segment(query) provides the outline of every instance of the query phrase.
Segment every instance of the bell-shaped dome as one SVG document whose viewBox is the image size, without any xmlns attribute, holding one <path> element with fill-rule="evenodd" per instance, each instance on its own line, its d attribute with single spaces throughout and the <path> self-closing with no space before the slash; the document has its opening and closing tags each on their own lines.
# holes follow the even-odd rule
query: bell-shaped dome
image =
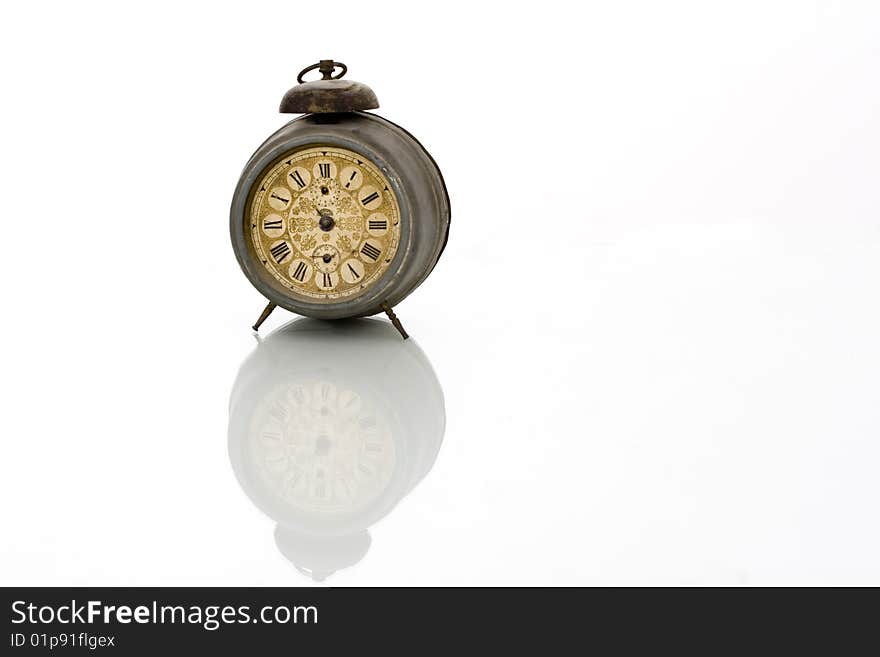
<svg viewBox="0 0 880 657">
<path fill-rule="evenodd" d="M 299 84 L 287 91 L 280 104 L 280 113 L 337 113 L 358 111 L 379 108 L 378 100 L 371 88 L 360 82 L 340 79 L 347 73 L 347 68 L 343 63 L 330 60 L 322 60 L 302 70 L 298 76 Z M 302 76 L 316 68 L 324 79 L 306 82 Z M 334 75 L 335 70 L 340 71 Z"/>
</svg>

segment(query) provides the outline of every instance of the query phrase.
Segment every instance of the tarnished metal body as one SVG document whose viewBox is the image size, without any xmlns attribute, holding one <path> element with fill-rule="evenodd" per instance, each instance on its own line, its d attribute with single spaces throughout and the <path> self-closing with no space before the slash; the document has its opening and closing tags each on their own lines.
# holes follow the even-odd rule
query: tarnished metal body
<svg viewBox="0 0 880 657">
<path fill-rule="evenodd" d="M 392 122 L 361 110 L 378 108 L 378 101 L 371 88 L 361 83 L 340 79 L 347 71 L 345 64 L 331 60 L 323 60 L 300 71 L 297 86 L 285 93 L 280 109 L 281 113 L 302 113 L 306 115 L 288 123 L 265 141 L 246 164 L 234 193 L 230 214 L 230 229 L 233 247 L 240 266 L 249 280 L 270 302 L 254 326 L 255 331 L 277 305 L 297 314 L 322 319 L 334 319 L 373 315 L 384 311 L 404 338 L 406 333 L 392 308 L 423 282 L 435 265 L 446 243 L 450 220 L 449 198 L 439 169 L 431 156 L 412 135 Z M 246 229 L 248 205 L 256 182 L 266 170 L 295 151 L 320 145 L 341 147 L 356 152 L 379 168 L 386 177 L 400 206 L 400 243 L 386 272 L 360 296 L 332 302 L 317 302 L 291 293 L 260 266 Z M 323 79 L 305 83 L 304 75 L 317 68 Z"/>
<path fill-rule="evenodd" d="M 415 138 L 399 126 L 376 115 L 360 112 L 309 114 L 288 123 L 263 143 L 246 164 L 234 194 L 230 214 L 230 232 L 235 253 L 242 270 L 254 286 L 270 301 L 294 313 L 321 319 L 333 319 L 371 315 L 383 312 L 383 305 L 392 308 L 423 282 L 435 265 L 446 243 L 450 219 L 449 199 L 442 176 L 434 160 Z M 361 296 L 336 303 L 320 303 L 294 298 L 259 265 L 245 230 L 247 206 L 254 183 L 266 169 L 294 150 L 317 145 L 339 146 L 361 154 L 376 165 L 387 178 L 401 207 L 401 236 L 399 249 L 385 274 Z"/>
</svg>

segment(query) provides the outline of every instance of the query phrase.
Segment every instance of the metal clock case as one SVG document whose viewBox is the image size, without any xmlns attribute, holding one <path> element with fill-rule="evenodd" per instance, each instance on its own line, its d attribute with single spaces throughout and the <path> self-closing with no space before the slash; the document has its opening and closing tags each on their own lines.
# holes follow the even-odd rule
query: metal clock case
<svg viewBox="0 0 880 657">
<path fill-rule="evenodd" d="M 230 231 L 236 257 L 247 278 L 270 303 L 254 326 L 255 330 L 276 306 L 317 319 L 337 319 L 373 315 L 385 311 L 404 337 L 408 337 L 391 309 L 419 286 L 432 271 L 446 243 L 450 219 L 449 199 L 442 176 L 432 157 L 416 139 L 400 126 L 364 110 L 379 107 L 374 93 L 365 84 L 339 79 L 347 70 L 343 64 L 326 60 L 299 73 L 299 85 L 288 91 L 281 103 L 281 113 L 307 112 L 269 137 L 250 158 L 235 190 L 230 213 Z M 325 79 L 303 83 L 303 74 L 318 67 Z"/>
</svg>

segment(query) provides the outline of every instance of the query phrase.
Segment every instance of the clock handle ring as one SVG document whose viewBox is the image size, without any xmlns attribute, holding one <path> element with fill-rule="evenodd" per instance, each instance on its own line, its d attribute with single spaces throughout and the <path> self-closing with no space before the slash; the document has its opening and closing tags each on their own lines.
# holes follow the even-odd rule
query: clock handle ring
<svg viewBox="0 0 880 657">
<path fill-rule="evenodd" d="M 347 73 L 347 67 L 344 63 L 331 60 L 322 60 L 305 68 L 298 74 L 297 79 L 298 83 L 303 84 L 305 74 L 313 70 L 318 69 L 321 74 L 323 80 L 340 79 Z M 339 73 L 333 76 L 333 73 L 335 69 L 340 69 Z"/>
</svg>

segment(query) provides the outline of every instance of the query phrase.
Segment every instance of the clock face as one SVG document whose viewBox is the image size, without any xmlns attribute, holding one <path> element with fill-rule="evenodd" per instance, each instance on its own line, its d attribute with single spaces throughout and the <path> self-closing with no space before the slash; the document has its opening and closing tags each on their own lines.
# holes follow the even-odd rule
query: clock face
<svg viewBox="0 0 880 657">
<path fill-rule="evenodd" d="M 305 297 L 314 302 L 332 302 L 357 296 L 369 290 L 387 270 L 397 251 L 400 239 L 400 214 L 398 202 L 387 180 L 378 168 L 358 153 L 338 147 L 320 146 L 301 149 L 288 153 L 262 175 L 253 186 L 247 216 L 252 244 L 261 266 L 295 296 Z"/>
<path fill-rule="evenodd" d="M 250 459 L 254 463 L 264 486 L 289 509 L 315 515 L 356 512 L 374 502 L 387 488 L 397 464 L 397 455 L 391 429 L 381 413 L 366 399 L 356 392 L 319 379 L 281 383 L 265 398 L 252 419 L 249 439 Z"/>
</svg>

